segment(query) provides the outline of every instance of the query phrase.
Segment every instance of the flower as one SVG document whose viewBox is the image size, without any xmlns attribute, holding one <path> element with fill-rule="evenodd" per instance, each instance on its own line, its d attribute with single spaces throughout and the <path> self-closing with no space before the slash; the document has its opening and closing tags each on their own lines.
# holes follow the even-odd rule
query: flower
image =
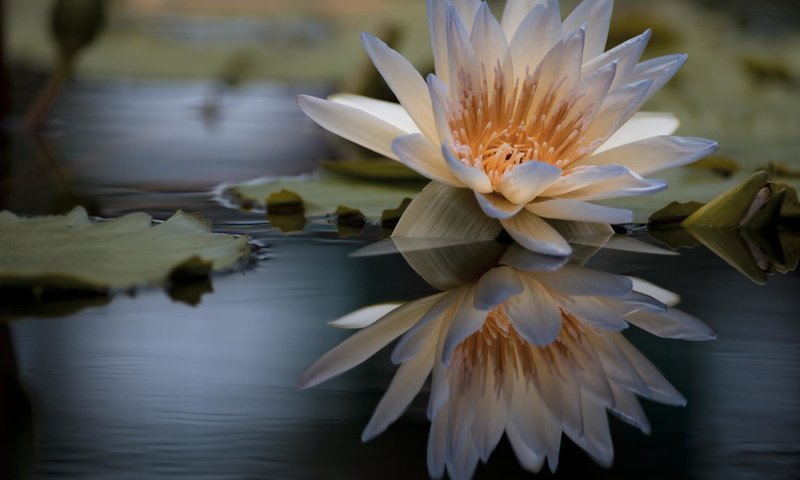
<svg viewBox="0 0 800 480">
<path fill-rule="evenodd" d="M 340 94 L 325 100 L 301 95 L 298 100 L 302 110 L 324 128 L 404 164 L 436 182 L 472 190 L 486 215 L 498 219 L 511 237 L 530 250 L 553 255 L 568 255 L 569 245 L 543 218 L 616 224 L 633 221 L 631 211 L 593 203 L 610 198 L 655 193 L 667 187 L 665 181 L 642 178 L 661 170 L 690 163 L 715 150 L 717 143 L 703 139 L 669 136 L 679 125 L 674 115 L 661 113 L 636 113 L 642 105 L 673 76 L 686 59 L 686 55 L 670 55 L 638 62 L 651 35 L 649 30 L 604 53 L 612 7 L 612 0 L 584 0 L 562 23 L 557 0 L 508 0 L 500 22 L 492 15 L 487 4 L 476 0 L 428 0 L 429 26 L 436 72 L 424 80 L 409 62 L 378 39 L 366 33 L 362 37 L 366 51 L 400 102 L 396 104 L 354 95 Z"/>
<path fill-rule="evenodd" d="M 523 468 L 539 472 L 546 459 L 551 470 L 556 470 L 562 431 L 601 465 L 610 465 L 614 453 L 605 413 L 606 409 L 648 434 L 650 427 L 635 395 L 675 406 L 686 402 L 655 367 L 619 333 L 631 323 L 661 337 L 706 340 L 716 336 L 706 324 L 642 292 L 649 292 L 672 304 L 675 296 L 645 282 L 564 263 L 563 259 L 539 256 L 512 245 L 497 267 L 490 269 L 475 282 L 399 306 L 381 305 L 364 309 L 337 321 L 338 326 L 364 328 L 323 356 L 303 374 L 298 384 L 303 388 L 313 386 L 354 367 L 400 336 L 391 359 L 401 366 L 361 436 L 365 441 L 379 434 L 400 416 L 432 373 L 428 413 L 431 423 L 428 446 L 428 472 L 438 479 L 446 469 L 452 478 L 470 478 L 480 460 L 485 462 L 505 432 Z"/>
</svg>

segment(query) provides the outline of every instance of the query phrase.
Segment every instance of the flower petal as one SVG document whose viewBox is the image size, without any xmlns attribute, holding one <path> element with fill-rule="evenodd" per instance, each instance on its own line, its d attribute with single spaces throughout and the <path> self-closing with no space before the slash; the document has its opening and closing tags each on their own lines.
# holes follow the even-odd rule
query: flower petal
<svg viewBox="0 0 800 480">
<path fill-rule="evenodd" d="M 547 288 L 568 296 L 590 296 L 623 297 L 628 295 L 632 290 L 632 281 L 627 277 L 581 267 L 566 265 L 563 269 L 551 272 L 537 272 L 536 276 Z"/>
<path fill-rule="evenodd" d="M 508 42 L 499 23 L 491 12 L 487 3 L 481 2 L 470 37 L 479 61 L 484 72 L 487 85 L 495 85 L 496 69 L 501 73 L 503 80 L 509 84 L 513 84 L 513 70 L 510 60 Z"/>
<path fill-rule="evenodd" d="M 457 85 L 464 87 L 461 82 L 463 79 L 469 81 L 473 87 L 480 84 L 480 63 L 476 52 L 470 39 L 467 28 L 472 29 L 471 23 L 468 28 L 462 21 L 455 7 L 449 6 L 446 13 L 446 37 L 448 54 L 450 58 L 450 88 Z M 466 76 L 466 79 L 459 78 L 462 74 Z"/>
<path fill-rule="evenodd" d="M 609 29 L 613 5 L 613 0 L 583 0 L 567 17 L 563 23 L 562 30 L 562 34 L 567 34 L 576 30 L 582 25 L 587 24 L 586 39 L 583 52 L 584 63 L 587 60 L 598 56 L 604 52 Z"/>
<path fill-rule="evenodd" d="M 508 265 L 516 270 L 531 271 L 554 271 L 563 267 L 569 259 L 569 257 L 560 257 L 545 255 L 533 252 L 522 247 L 514 242 L 506 251 L 499 261 L 500 265 Z"/>
<path fill-rule="evenodd" d="M 438 137 L 432 112 L 431 98 L 426 82 L 410 62 L 397 52 L 389 47 L 382 41 L 367 33 L 362 33 L 362 42 L 366 51 L 377 69 L 380 73 L 401 104 L 406 110 L 421 132 L 430 140 L 436 140 Z"/>
<path fill-rule="evenodd" d="M 617 71 L 617 77 L 615 77 L 614 87 L 631 82 L 627 80 L 629 74 L 641 57 L 651 36 L 651 30 L 647 30 L 638 36 L 630 39 L 615 47 L 599 56 L 593 58 L 589 57 L 583 57 L 586 59 L 582 69 L 582 76 L 587 75 L 615 62 L 618 64 Z"/>
<path fill-rule="evenodd" d="M 298 381 L 299 388 L 309 388 L 327 380 L 361 363 L 413 326 L 430 306 L 443 295 L 437 294 L 404 305 L 394 310 L 369 327 L 359 331 L 335 347 L 324 355 L 305 371 Z"/>
<path fill-rule="evenodd" d="M 486 311 L 479 310 L 474 307 L 471 292 L 465 296 L 455 313 L 452 323 L 446 334 L 441 357 L 441 363 L 448 364 L 456 347 L 460 344 L 468 337 L 480 329 L 483 325 L 486 319 L 487 315 Z"/>
<path fill-rule="evenodd" d="M 523 210 L 513 217 L 506 219 L 501 219 L 500 222 L 512 238 L 522 246 L 532 251 L 548 255 L 564 256 L 570 254 L 572 250 L 568 243 L 564 239 L 556 230 L 535 214 Z"/>
<path fill-rule="evenodd" d="M 639 310 L 625 317 L 628 322 L 654 335 L 664 338 L 678 339 L 694 341 L 704 341 L 716 339 L 717 334 L 711 327 L 694 317 L 679 310 L 670 308 L 665 312 L 658 312 Z"/>
<path fill-rule="evenodd" d="M 491 269 L 482 276 L 477 283 L 473 306 L 478 310 L 489 311 L 506 300 L 510 297 L 521 294 L 524 290 L 524 286 L 518 275 L 513 268 L 506 266 L 502 266 Z"/>
<path fill-rule="evenodd" d="M 676 131 L 680 123 L 676 116 L 672 113 L 650 112 L 638 112 L 629 120 L 625 123 L 604 143 L 594 152 L 597 154 L 616 147 L 648 138 L 665 135 L 670 135 Z"/>
<path fill-rule="evenodd" d="M 595 148 L 601 145 L 635 113 L 641 104 L 641 100 L 652 85 L 652 80 L 643 80 L 638 82 L 625 85 L 608 93 L 602 105 L 584 134 L 582 144 Z"/>
<path fill-rule="evenodd" d="M 561 169 L 548 163 L 536 161 L 529 161 L 514 167 L 506 172 L 497 186 L 497 190 L 508 200 L 513 203 L 519 205 L 524 205 L 528 203 L 538 196 L 544 190 L 561 177 L 562 173 Z"/>
<path fill-rule="evenodd" d="M 491 193 L 493 189 L 491 182 L 485 172 L 481 169 L 473 166 L 467 165 L 459 159 L 455 157 L 450 148 L 445 143 L 441 148 L 444 158 L 452 173 L 461 183 L 476 192 L 483 193 Z"/>
<path fill-rule="evenodd" d="M 617 224 L 629 223 L 633 221 L 633 215 L 631 211 L 626 209 L 610 207 L 571 199 L 549 199 L 527 205 L 525 209 L 541 217 L 575 221 L 580 221 L 600 223 Z"/>
<path fill-rule="evenodd" d="M 508 0 L 505 4 L 501 21 L 502 28 L 507 39 L 512 39 L 518 28 L 527 15 L 538 5 L 544 5 L 547 0 Z"/>
<path fill-rule="evenodd" d="M 509 43 L 511 59 L 517 76 L 523 75 L 527 70 L 533 73 L 546 54 L 560 40 L 561 28 L 558 0 L 546 0 L 533 8 L 519 25 Z"/>
<path fill-rule="evenodd" d="M 601 165 L 607 165 L 611 164 L 624 165 L 640 175 L 644 176 L 666 169 L 682 166 L 693 162 L 711 153 L 718 148 L 718 144 L 713 141 L 700 138 L 669 136 L 658 136 L 623 145 L 588 157 L 582 164 Z"/>
<path fill-rule="evenodd" d="M 685 63 L 688 58 L 686 54 L 674 54 L 650 59 L 635 66 L 627 80 L 633 82 L 646 79 L 652 81 L 652 84 L 636 108 L 638 110 L 639 106 L 648 100 L 664 86 L 677 72 Z"/>
<path fill-rule="evenodd" d="M 358 108 L 330 101 L 308 96 L 300 95 L 298 99 L 298 104 L 303 112 L 322 127 L 338 135 L 387 157 L 397 159 L 391 148 L 392 141 L 397 137 L 407 135 L 409 132 L 400 127 L 379 118 Z"/>
<path fill-rule="evenodd" d="M 475 196 L 481 208 L 486 215 L 492 218 L 499 219 L 504 219 L 512 217 L 522 210 L 523 206 L 512 203 L 502 197 L 492 193 L 485 194 L 476 192 Z"/>
<path fill-rule="evenodd" d="M 386 303 L 365 307 L 352 312 L 328 323 L 329 325 L 340 328 L 349 329 L 359 329 L 367 327 L 371 325 L 402 305 L 397 303 Z"/>
<path fill-rule="evenodd" d="M 600 165 L 596 166 L 583 166 L 575 167 L 570 174 L 562 177 L 562 181 L 555 184 L 543 193 L 543 196 L 560 196 L 577 200 L 588 201 L 656 193 L 666 188 L 666 182 L 659 180 L 645 179 L 623 165 Z"/>
<path fill-rule="evenodd" d="M 628 359 L 629 363 L 634 369 L 636 373 L 645 383 L 650 392 L 649 399 L 669 405 L 680 406 L 686 405 L 686 399 L 670 383 L 647 358 L 632 345 L 620 334 L 615 334 L 614 338 L 614 342 L 616 346 L 624 356 Z"/>
<path fill-rule="evenodd" d="M 356 94 L 338 93 L 328 97 L 329 100 L 338 104 L 345 105 L 361 110 L 401 129 L 408 133 L 418 133 L 419 129 L 407 112 L 400 104 L 376 99 Z"/>
<path fill-rule="evenodd" d="M 389 387 L 381 399 L 361 436 L 362 442 L 368 441 L 381 433 L 402 414 L 422 387 L 430 372 L 434 361 L 435 341 L 431 341 L 429 345 L 421 354 L 417 355 L 399 367 Z"/>
<path fill-rule="evenodd" d="M 463 183 L 453 175 L 452 171 L 446 165 L 439 146 L 433 144 L 421 134 L 412 134 L 396 138 L 391 145 L 392 150 L 400 162 L 424 176 L 440 183 L 459 188 L 464 187 Z"/>
<path fill-rule="evenodd" d="M 530 277 L 524 277 L 525 290 L 523 294 L 508 299 L 503 305 L 507 317 L 518 333 L 529 342 L 539 346 L 545 346 L 551 344 L 559 335 L 562 323 L 562 312 L 547 290 L 537 281 Z"/>
</svg>

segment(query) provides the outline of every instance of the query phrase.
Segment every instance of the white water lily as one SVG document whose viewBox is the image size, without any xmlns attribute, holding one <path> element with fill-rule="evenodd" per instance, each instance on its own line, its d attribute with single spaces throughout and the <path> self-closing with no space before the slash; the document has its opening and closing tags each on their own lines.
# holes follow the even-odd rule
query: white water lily
<svg viewBox="0 0 800 480">
<path fill-rule="evenodd" d="M 661 337 L 704 341 L 716 337 L 712 329 L 693 317 L 670 307 L 651 295 L 670 303 L 677 300 L 672 294 L 643 281 L 566 264 L 559 258 L 539 256 L 512 246 L 498 266 L 487 271 L 477 282 L 402 305 L 383 305 L 362 309 L 333 323 L 341 327 L 364 328 L 323 356 L 302 375 L 299 386 L 312 387 L 361 363 L 400 336 L 391 359 L 400 366 L 386 394 L 379 403 L 361 438 L 366 441 L 381 433 L 400 416 L 432 373 L 428 415 L 431 421 L 428 448 L 428 472 L 438 479 L 446 469 L 452 478 L 470 478 L 480 460 L 485 462 L 505 432 L 523 468 L 537 473 L 547 459 L 551 471 L 556 469 L 562 431 L 601 465 L 611 465 L 613 448 L 606 416 L 606 409 L 648 434 L 650 426 L 635 396 L 677 406 L 686 402 L 653 365 L 618 332 L 632 324 Z"/>
<path fill-rule="evenodd" d="M 716 149 L 716 143 L 705 139 L 670 136 L 678 126 L 677 118 L 668 113 L 636 113 L 645 102 L 670 79 L 686 60 L 686 55 L 670 55 L 638 62 L 650 37 L 649 30 L 604 53 L 613 0 L 585 0 L 562 21 L 557 0 L 508 0 L 500 22 L 493 16 L 487 4 L 478 0 L 428 0 L 429 25 L 436 71 L 425 80 L 408 61 L 377 38 L 363 33 L 365 49 L 400 103 L 396 104 L 343 93 L 326 100 L 305 96 L 298 97 L 301 109 L 325 129 L 401 162 L 436 182 L 472 190 L 486 215 L 498 219 L 513 238 L 528 249 L 547 254 L 566 255 L 571 247 L 543 218 L 617 224 L 633 221 L 631 211 L 593 203 L 610 198 L 655 193 L 667 187 L 664 181 L 642 178 L 661 170 L 690 163 Z"/>
</svg>

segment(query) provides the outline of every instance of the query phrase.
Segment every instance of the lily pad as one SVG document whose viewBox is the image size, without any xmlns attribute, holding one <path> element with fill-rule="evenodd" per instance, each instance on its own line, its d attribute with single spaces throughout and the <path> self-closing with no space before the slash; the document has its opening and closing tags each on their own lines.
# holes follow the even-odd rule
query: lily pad
<svg viewBox="0 0 800 480">
<path fill-rule="evenodd" d="M 66 215 L 23 218 L 6 211 L 0 213 L 0 287 L 20 287 L 102 291 L 130 289 L 141 286 L 164 286 L 179 276 L 202 276 L 213 270 L 229 268 L 249 252 L 247 237 L 215 234 L 211 232 L 210 223 L 198 214 L 177 213 L 163 223 L 154 225 L 150 216 L 143 213 L 134 213 L 109 221 L 93 222 L 82 207 L 77 207 Z"/>
<path fill-rule="evenodd" d="M 274 194 L 284 191 L 283 197 L 288 193 L 295 194 L 302 202 L 302 209 L 307 217 L 321 217 L 339 212 L 351 212 L 357 209 L 366 221 L 379 222 L 384 218 L 385 211 L 399 209 L 406 199 L 412 198 L 421 190 L 421 185 L 393 182 L 371 182 L 325 172 L 321 172 L 317 174 L 264 180 L 228 187 L 223 193 L 224 197 L 237 205 L 246 207 L 253 206 L 266 209 L 268 213 L 273 213 Z"/>
</svg>

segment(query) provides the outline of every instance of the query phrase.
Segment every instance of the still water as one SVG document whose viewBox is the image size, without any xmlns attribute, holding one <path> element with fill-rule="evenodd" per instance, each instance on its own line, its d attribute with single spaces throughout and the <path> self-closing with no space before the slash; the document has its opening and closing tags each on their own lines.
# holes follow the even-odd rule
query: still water
<svg viewBox="0 0 800 480">
<path fill-rule="evenodd" d="M 164 219 L 177 208 L 201 212 L 214 222 L 216 231 L 247 233 L 259 247 L 253 269 L 211 278 L 212 289 L 195 307 L 173 300 L 163 291 L 141 291 L 66 314 L 42 318 L 12 306 L 2 311 L 17 319 L 0 324 L 0 429 L 0 473 L 15 478 L 141 479 L 146 478 L 226 479 L 253 478 L 427 478 L 425 454 L 429 423 L 425 414 L 428 386 L 396 423 L 374 441 L 361 444 L 360 433 L 395 372 L 387 349 L 354 370 L 315 388 L 299 391 L 295 383 L 305 368 L 351 333 L 327 326 L 327 321 L 374 302 L 412 300 L 435 292 L 398 255 L 356 258 L 347 255 L 381 236 L 374 227 L 352 238 L 339 238 L 333 225 L 319 220 L 300 235 L 282 236 L 259 214 L 229 210 L 214 203 L 211 191 L 218 182 L 305 172 L 333 148 L 294 107 L 294 89 L 274 86 L 251 87 L 225 94 L 209 120 L 204 84 L 123 84 L 85 83 L 69 89 L 42 140 L 12 135 L 2 159 L 2 207 L 21 213 L 50 213 L 84 202 L 95 214 L 108 217 L 139 209 Z M 772 276 L 766 286 L 755 285 L 700 246 L 675 258 L 603 250 L 588 263 L 594 268 L 641 277 L 682 295 L 681 309 L 712 325 L 719 339 L 699 343 L 660 339 L 631 328 L 625 334 L 689 400 L 684 409 L 642 401 L 652 426 L 650 437 L 610 417 L 616 455 L 612 469 L 597 468 L 582 451 L 564 438 L 557 478 L 614 478 L 793 479 L 800 473 L 800 302 L 800 275 Z M 528 478 L 504 439 L 475 478 Z"/>
</svg>

